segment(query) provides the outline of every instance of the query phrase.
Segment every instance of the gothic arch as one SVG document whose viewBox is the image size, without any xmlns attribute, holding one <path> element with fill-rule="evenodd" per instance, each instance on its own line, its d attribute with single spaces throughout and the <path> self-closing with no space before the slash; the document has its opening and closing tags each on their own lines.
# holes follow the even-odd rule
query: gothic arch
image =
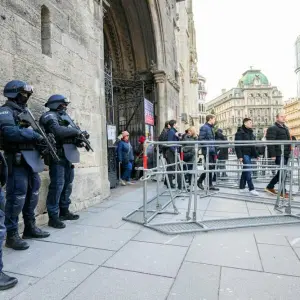
<svg viewBox="0 0 300 300">
<path fill-rule="evenodd" d="M 111 56 L 113 64 L 113 75 L 130 79 L 134 79 L 137 74 L 144 74 L 149 73 L 153 62 L 157 65 L 157 51 L 155 34 L 156 33 L 153 27 L 152 8 L 148 3 L 153 1 L 127 0 L 115 0 L 110 2 L 110 7 L 106 9 L 104 20 L 104 36 L 106 57 Z"/>
</svg>

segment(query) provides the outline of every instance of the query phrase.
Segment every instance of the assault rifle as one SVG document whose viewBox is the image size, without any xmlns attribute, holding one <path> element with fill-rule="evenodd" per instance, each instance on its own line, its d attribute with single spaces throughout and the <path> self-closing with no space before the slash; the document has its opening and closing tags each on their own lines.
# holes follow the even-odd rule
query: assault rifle
<svg viewBox="0 0 300 300">
<path fill-rule="evenodd" d="M 44 140 L 43 139 L 43 144 L 39 145 L 42 146 L 43 150 L 41 151 L 43 156 L 49 153 L 53 159 L 57 162 L 60 160 L 56 152 L 56 146 L 55 148 L 56 142 L 53 134 L 51 134 L 51 133 L 47 135 L 37 122 L 31 112 L 28 108 L 25 108 L 22 113 L 19 114 L 18 117 L 21 123 L 24 122 L 31 125 L 32 129 L 34 130 L 42 136 Z"/>
<path fill-rule="evenodd" d="M 90 151 L 94 152 L 93 148 L 92 148 L 90 143 L 88 139 L 89 138 L 89 134 L 85 131 L 82 131 L 79 126 L 78 127 L 70 117 L 68 114 L 65 114 L 63 117 L 63 119 L 67 125 L 69 125 L 74 128 L 78 129 L 80 131 L 80 135 L 78 138 L 79 141 L 83 143 L 86 150 L 88 151 L 92 150 Z"/>
</svg>

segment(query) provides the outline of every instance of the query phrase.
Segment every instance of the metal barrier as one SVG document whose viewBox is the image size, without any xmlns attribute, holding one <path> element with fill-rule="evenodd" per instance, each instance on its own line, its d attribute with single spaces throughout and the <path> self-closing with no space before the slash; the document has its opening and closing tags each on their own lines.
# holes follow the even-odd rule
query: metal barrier
<svg viewBox="0 0 300 300">
<path fill-rule="evenodd" d="M 140 224 L 158 231 L 168 234 L 174 234 L 237 228 L 283 224 L 300 223 L 300 216 L 292 213 L 292 209 L 300 209 L 300 201 L 292 201 L 293 185 L 298 185 L 298 193 L 300 186 L 300 172 L 299 159 L 295 159 L 293 150 L 288 163 L 284 165 L 284 145 L 300 146 L 300 142 L 294 141 L 249 141 L 245 142 L 237 141 L 217 141 L 151 142 L 146 141 L 144 153 L 147 153 L 147 145 L 152 144 L 156 145 L 157 166 L 151 169 L 147 169 L 147 158 L 145 154 L 143 167 L 144 175 L 141 179 L 143 183 L 143 205 L 138 208 L 123 218 L 124 220 Z M 273 205 L 280 215 L 222 219 L 197 221 L 197 210 L 198 200 L 212 195 L 230 200 L 236 200 Z M 243 164 L 236 160 L 230 160 L 224 164 L 223 161 L 209 162 L 209 150 L 212 145 L 220 147 L 230 147 L 281 145 L 281 154 L 280 166 L 276 166 L 273 160 L 266 158 L 254 161 L 251 165 Z M 262 178 L 267 179 L 267 174 L 271 180 L 273 172 L 279 172 L 278 192 L 276 198 L 267 196 L 261 197 L 252 197 L 247 194 L 238 194 L 231 192 L 237 187 L 236 183 L 243 172 L 257 172 L 256 182 L 261 182 Z M 185 221 L 162 223 L 153 223 L 156 216 L 164 214 L 179 214 L 175 203 L 178 197 L 182 198 L 187 197 L 187 208 Z M 175 147 L 175 155 L 173 160 L 166 163 L 164 158 L 159 152 L 159 145 L 166 147 Z M 189 163 L 183 162 L 182 147 L 194 147 L 194 161 Z M 209 191 L 209 173 L 217 173 L 217 186 L 221 186 L 221 192 Z M 157 178 L 156 196 L 148 201 L 148 182 L 153 177 Z M 204 170 L 198 163 L 198 151 L 200 147 L 207 150 L 204 162 Z M 205 173 L 205 187 L 203 191 L 198 188 L 198 177 L 201 173 Z M 159 176 L 163 176 L 167 189 L 161 191 Z M 188 187 L 186 183 L 185 175 L 191 176 L 191 182 Z M 286 200 L 286 192 L 285 188 L 288 183 L 290 192 Z M 221 177 L 225 167 L 227 176 Z M 222 187 L 230 188 L 230 191 L 223 191 Z M 172 178 L 175 178 L 175 188 L 172 182 Z M 192 165 L 192 169 L 188 168 L 187 164 Z M 172 211 L 167 210 L 172 204 Z"/>
</svg>

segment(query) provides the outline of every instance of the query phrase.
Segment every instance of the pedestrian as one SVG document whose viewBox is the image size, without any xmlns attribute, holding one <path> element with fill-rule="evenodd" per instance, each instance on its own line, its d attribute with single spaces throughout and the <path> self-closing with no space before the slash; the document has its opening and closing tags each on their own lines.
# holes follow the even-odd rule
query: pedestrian
<svg viewBox="0 0 300 300">
<path fill-rule="evenodd" d="M 216 117 L 215 116 L 210 114 L 206 116 L 206 122 L 200 129 L 199 135 L 198 139 L 201 141 L 215 141 L 215 138 L 213 130 L 214 125 L 216 121 Z M 204 162 L 206 162 L 207 151 L 207 147 L 209 151 L 208 155 L 209 163 L 209 170 L 211 171 L 215 169 L 216 157 L 216 148 L 214 144 L 206 144 L 208 145 L 202 147 L 202 153 L 204 157 Z M 206 178 L 206 174 L 207 173 L 203 172 L 198 180 L 197 184 L 200 189 L 204 190 L 203 182 Z M 210 171 L 209 176 L 209 190 L 215 191 L 219 191 L 219 189 L 212 185 L 213 174 Z"/>
<path fill-rule="evenodd" d="M 192 170 L 195 159 L 195 154 L 196 156 L 195 149 L 195 145 L 183 145 L 183 160 L 186 164 L 185 165 L 187 170 Z M 198 137 L 197 136 L 196 130 L 194 126 L 188 128 L 183 136 L 182 141 L 190 141 L 188 142 L 196 141 Z M 188 173 L 186 176 L 187 183 L 191 186 L 191 182 L 192 174 Z"/>
<path fill-rule="evenodd" d="M 168 141 L 168 132 L 170 128 L 169 121 L 167 121 L 166 120 L 165 125 L 158 139 L 159 142 L 163 142 Z M 159 149 L 160 153 L 162 153 L 164 158 L 166 158 L 166 153 L 167 147 L 162 145 L 159 145 Z"/>
<path fill-rule="evenodd" d="M 78 220 L 80 215 L 70 212 L 69 208 L 71 201 L 72 186 L 74 178 L 74 163 L 80 163 L 80 155 L 77 148 L 82 146 L 79 137 L 83 133 L 87 139 L 89 136 L 86 132 L 81 132 L 79 128 L 75 128 L 71 119 L 67 112 L 67 108 L 70 102 L 64 95 L 55 94 L 50 97 L 45 105 L 49 110 L 42 115 L 40 119 L 40 123 L 44 128 L 47 134 L 52 133 L 54 136 L 56 141 L 57 155 L 61 158 L 59 162 L 55 161 L 50 157 L 47 163 L 49 166 L 49 171 L 50 183 L 46 202 L 49 219 L 48 225 L 53 228 L 62 229 L 67 225 L 62 221 L 69 220 Z"/>
<path fill-rule="evenodd" d="M 241 175 L 239 189 L 240 187 L 240 192 L 244 192 L 247 183 L 250 193 L 254 196 L 259 196 L 259 193 L 255 190 L 254 185 L 252 180 L 251 171 L 250 171 L 253 158 L 258 158 L 258 154 L 255 145 L 239 146 L 238 147 L 238 143 L 235 148 L 237 157 L 240 162 L 243 163 L 243 169 L 248 169 L 248 171 L 243 171 Z M 243 141 L 244 144 L 250 141 L 254 141 L 255 139 L 252 128 L 253 126 L 252 120 L 249 118 L 244 118 L 242 127 L 240 127 L 235 135 L 235 141 Z"/>
<path fill-rule="evenodd" d="M 129 141 L 129 134 L 127 131 L 123 131 L 122 134 L 122 138 L 118 145 L 118 161 L 120 162 L 121 166 L 121 177 L 120 182 L 122 186 L 126 186 L 128 184 L 133 184 L 133 182 L 131 182 L 131 177 L 134 159 L 133 150 L 131 145 Z"/>
<path fill-rule="evenodd" d="M 169 172 L 174 171 L 176 170 L 176 168 L 175 164 L 176 158 L 175 159 L 176 153 L 179 153 L 179 147 L 177 146 L 169 146 L 171 147 L 167 147 L 166 154 L 166 160 L 168 165 L 172 165 L 167 168 L 168 173 Z M 179 135 L 177 129 L 177 124 L 176 120 L 170 120 L 169 124 L 170 128 L 168 132 L 168 142 L 178 142 L 179 140 Z M 175 188 L 175 186 L 173 183 L 173 174 L 169 173 L 168 176 L 171 188 Z M 182 189 L 181 177 L 178 173 L 177 178 L 178 189 Z M 177 171 L 181 169 L 177 165 Z M 165 180 L 165 185 L 167 185 L 166 181 Z M 177 162 L 179 162 L 179 159 L 177 159 Z"/>
<path fill-rule="evenodd" d="M 3 272 L 2 248 L 3 242 L 5 238 L 6 230 L 5 223 L 4 225 L 5 217 L 5 202 L 3 190 L 2 190 L 5 185 L 7 180 L 8 172 L 7 164 L 4 157 L 2 153 L 0 151 L 0 185 L 1 183 L 0 190 L 0 291 L 8 289 L 14 287 L 18 282 L 18 280 L 14 277 L 12 277 L 8 275 Z"/>
<path fill-rule="evenodd" d="M 135 168 L 139 168 L 143 167 L 143 163 L 144 149 L 144 144 L 146 140 L 146 138 L 145 136 L 141 136 L 138 141 L 139 143 L 138 148 L 135 152 L 135 156 L 136 156 L 134 164 L 135 166 Z M 137 170 L 136 173 L 135 179 L 138 180 L 143 176 L 143 172 L 141 170 Z"/>
<path fill-rule="evenodd" d="M 229 157 L 229 153 L 228 147 L 225 146 L 220 144 L 220 145 L 216 147 L 218 161 L 217 165 L 218 169 L 222 170 L 221 174 L 217 174 L 217 176 L 224 177 L 228 177 L 228 175 L 226 173 L 226 161 L 227 161 Z M 219 128 L 216 133 L 215 136 L 215 140 L 218 141 L 227 141 L 227 137 L 223 134 L 223 130 Z"/>
<path fill-rule="evenodd" d="M 6 246 L 15 250 L 25 250 L 29 248 L 29 244 L 23 239 L 37 238 L 45 238 L 51 235 L 47 232 L 43 231 L 36 226 L 35 211 L 38 202 L 40 185 L 41 181 L 38 173 L 44 171 L 44 165 L 38 150 L 38 145 L 44 143 L 44 137 L 30 128 L 28 124 L 20 121 L 18 115 L 24 112 L 27 106 L 28 101 L 33 92 L 32 87 L 23 81 L 14 80 L 7 83 L 4 89 L 4 96 L 8 99 L 0 109 L 0 127 L 3 138 L 3 146 L 4 154 L 8 167 L 8 176 L 6 188 L 5 223 L 7 233 Z M 19 235 L 18 230 L 18 217 L 22 211 L 25 226 L 22 240 Z"/>
<path fill-rule="evenodd" d="M 291 138 L 288 127 L 285 125 L 285 121 L 286 117 L 284 113 L 280 113 L 276 115 L 276 121 L 274 125 L 268 128 L 266 137 L 268 141 L 290 141 Z M 280 166 L 281 162 L 281 157 L 283 153 L 283 164 L 285 167 L 288 163 L 288 160 L 291 152 L 291 148 L 290 144 L 284 145 L 284 150 L 282 154 L 280 143 L 276 145 L 268 145 L 268 154 L 270 158 L 274 161 L 277 166 Z M 269 183 L 265 189 L 265 191 L 273 195 L 277 195 L 277 191 L 275 190 L 275 186 L 279 181 L 280 171 L 283 177 L 284 173 L 280 169 L 276 174 Z M 288 198 L 289 196 L 288 192 L 286 191 L 284 186 L 284 192 L 285 198 Z M 283 197 L 283 193 L 281 193 L 281 197 Z M 285 187 L 285 181 L 284 184 Z"/>
</svg>

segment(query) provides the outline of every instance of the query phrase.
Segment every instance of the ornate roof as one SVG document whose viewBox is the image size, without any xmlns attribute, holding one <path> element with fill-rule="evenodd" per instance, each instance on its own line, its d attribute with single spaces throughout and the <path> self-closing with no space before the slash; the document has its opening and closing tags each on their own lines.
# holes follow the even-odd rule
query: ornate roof
<svg viewBox="0 0 300 300">
<path fill-rule="evenodd" d="M 259 70 L 257 70 L 250 68 L 250 69 L 243 73 L 243 75 L 241 79 L 240 79 L 238 83 L 238 87 L 242 88 L 245 86 L 264 86 L 269 85 L 269 82 L 266 76 Z"/>
</svg>

